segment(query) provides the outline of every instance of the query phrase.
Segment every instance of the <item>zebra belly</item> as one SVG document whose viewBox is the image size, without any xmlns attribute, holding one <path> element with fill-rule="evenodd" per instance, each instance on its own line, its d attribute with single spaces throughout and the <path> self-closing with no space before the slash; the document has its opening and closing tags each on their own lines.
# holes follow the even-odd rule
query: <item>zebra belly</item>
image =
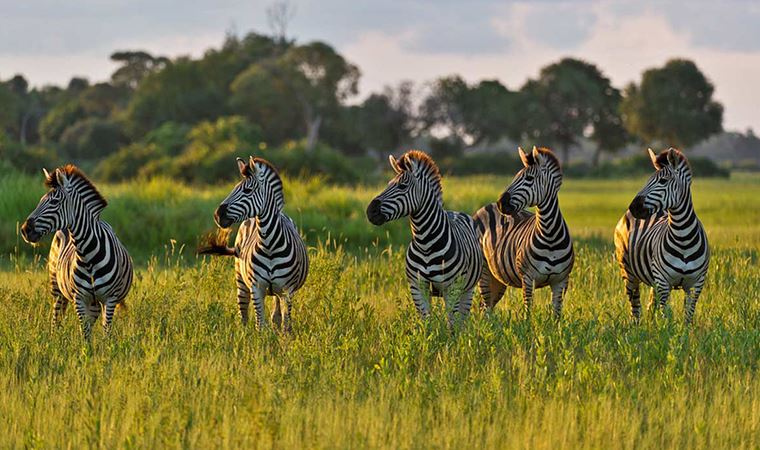
<svg viewBox="0 0 760 450">
<path fill-rule="evenodd" d="M 292 267 L 280 268 L 276 268 L 277 260 L 274 260 L 254 255 L 248 262 L 243 278 L 250 289 L 256 288 L 261 289 L 271 295 L 277 294 L 289 291 L 293 291 L 299 287 L 293 286 L 296 273 Z"/>
</svg>

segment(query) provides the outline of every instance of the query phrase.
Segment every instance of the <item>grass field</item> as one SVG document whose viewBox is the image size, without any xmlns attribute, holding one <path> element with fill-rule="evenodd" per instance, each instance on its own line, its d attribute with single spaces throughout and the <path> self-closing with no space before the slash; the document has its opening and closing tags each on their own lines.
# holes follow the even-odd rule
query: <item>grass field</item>
<svg viewBox="0 0 760 450">
<path fill-rule="evenodd" d="M 431 321 L 418 321 L 403 276 L 403 245 L 410 239 L 407 222 L 376 229 L 366 222 L 363 209 L 380 186 L 351 189 L 289 179 L 286 184 L 287 210 L 302 228 L 311 246 L 310 279 L 294 300 L 294 333 L 288 337 L 241 327 L 236 314 L 231 260 L 196 259 L 189 250 L 203 231 L 212 228 L 211 212 L 229 188 L 191 188 L 159 180 L 144 184 L 106 185 L 102 190 L 111 203 L 104 214 L 131 250 L 139 267 L 127 311 L 117 316 L 111 337 L 95 332 L 91 348 L 83 345 L 72 310 L 60 329 L 51 329 L 45 274 L 41 267 L 46 248 L 31 249 L 16 237 L 16 225 L 32 210 L 42 192 L 41 179 L 8 174 L 0 179 L 0 242 L 3 254 L 0 282 L 0 448 L 14 447 L 365 448 L 589 448 L 760 448 L 760 178 L 747 176 L 723 180 L 695 180 L 695 207 L 707 228 L 713 252 L 710 272 L 692 330 L 682 327 L 682 293 L 672 296 L 673 319 L 646 317 L 638 327 L 628 323 L 629 308 L 612 254 L 611 230 L 644 180 L 596 181 L 566 180 L 560 202 L 576 241 L 576 261 L 562 323 L 555 324 L 549 310 L 549 291 L 539 289 L 531 322 L 520 319 L 518 290 L 510 290 L 492 314 L 476 310 L 469 321 L 453 332 L 448 331 L 440 303 Z M 470 212 L 500 194 L 509 178 L 482 177 L 446 180 L 444 192 L 447 207 Z"/>
</svg>

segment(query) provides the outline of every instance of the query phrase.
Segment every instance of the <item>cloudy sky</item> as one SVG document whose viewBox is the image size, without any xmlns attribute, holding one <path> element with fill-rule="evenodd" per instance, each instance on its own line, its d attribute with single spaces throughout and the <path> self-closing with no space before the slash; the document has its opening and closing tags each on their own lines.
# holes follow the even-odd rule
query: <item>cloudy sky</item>
<svg viewBox="0 0 760 450">
<path fill-rule="evenodd" d="M 598 64 L 618 87 L 638 80 L 643 69 L 662 65 L 669 57 L 691 57 L 716 85 L 716 98 L 725 105 L 725 128 L 741 130 L 751 127 L 760 132 L 760 2 L 745 0 L 703 1 L 663 1 L 645 0 L 625 2 L 564 1 L 416 0 L 290 0 L 296 12 L 288 34 L 300 42 L 320 39 L 330 43 L 361 68 L 363 94 L 403 79 L 422 81 L 457 72 L 470 81 L 495 77 L 515 90 L 528 78 L 536 76 L 541 67 L 566 55 L 579 57 Z M 35 86 L 48 83 L 65 84 L 73 75 L 85 76 L 94 81 L 107 79 L 113 68 L 107 57 L 114 49 L 145 49 L 155 54 L 200 56 L 207 47 L 220 45 L 226 32 L 269 31 L 265 12 L 271 1 L 247 0 L 0 0 L 0 79 L 22 72 Z"/>
</svg>

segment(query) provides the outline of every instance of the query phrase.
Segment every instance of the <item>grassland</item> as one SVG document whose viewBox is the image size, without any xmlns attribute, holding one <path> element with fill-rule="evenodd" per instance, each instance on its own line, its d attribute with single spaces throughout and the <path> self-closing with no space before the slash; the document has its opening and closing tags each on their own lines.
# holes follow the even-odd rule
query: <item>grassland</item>
<svg viewBox="0 0 760 450">
<path fill-rule="evenodd" d="M 551 320 L 548 291 L 538 291 L 533 319 L 527 323 L 519 317 L 519 292 L 510 289 L 493 314 L 475 310 L 471 320 L 450 333 L 441 310 L 424 324 L 416 318 L 403 277 L 403 247 L 409 232 L 406 222 L 378 229 L 366 223 L 364 207 L 380 186 L 353 188 L 326 186 L 318 181 L 287 181 L 288 211 L 301 226 L 311 246 L 312 268 L 308 284 L 294 299 L 294 333 L 288 337 L 241 327 L 236 317 L 231 260 L 198 259 L 181 247 L 194 247 L 200 233 L 212 227 L 211 212 L 229 187 L 192 188 L 165 181 L 102 186 L 111 204 L 104 214 L 134 253 L 139 267 L 128 310 L 116 318 L 113 333 L 106 339 L 98 329 L 90 348 L 83 345 L 71 310 L 60 329 L 50 328 L 50 307 L 40 260 L 45 247 L 32 250 L 16 240 L 15 225 L 33 208 L 43 189 L 38 180 L 10 174 L 0 179 L 0 228 L 4 270 L 0 275 L 0 447 L 255 448 L 551 448 L 658 448 L 662 447 L 755 448 L 760 447 L 760 225 L 760 179 L 745 176 L 726 180 L 696 180 L 694 190 L 696 209 L 708 231 L 713 250 L 711 270 L 692 330 L 682 327 L 682 294 L 672 296 L 673 319 L 646 317 L 638 327 L 628 323 L 629 309 L 612 255 L 611 229 L 643 180 L 565 181 L 560 201 L 576 241 L 577 259 L 562 323 Z M 506 177 L 448 179 L 444 188 L 447 207 L 471 212 L 495 197 L 509 181 Z"/>
</svg>

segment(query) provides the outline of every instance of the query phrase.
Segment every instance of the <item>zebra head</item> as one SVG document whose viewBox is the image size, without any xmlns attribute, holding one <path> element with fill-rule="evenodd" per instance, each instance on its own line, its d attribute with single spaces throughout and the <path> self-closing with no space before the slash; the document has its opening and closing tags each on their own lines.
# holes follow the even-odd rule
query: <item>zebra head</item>
<svg viewBox="0 0 760 450">
<path fill-rule="evenodd" d="M 44 168 L 45 185 L 50 189 L 40 200 L 36 208 L 28 217 L 21 228 L 21 233 L 24 240 L 29 243 L 37 243 L 44 236 L 50 233 L 72 227 L 77 219 L 88 215 L 96 218 L 107 203 L 81 171 L 73 165 L 68 165 L 57 169 L 51 174 Z"/>
<path fill-rule="evenodd" d="M 389 159 L 390 164 L 396 174 L 384 191 L 374 198 L 370 203 L 366 211 L 368 219 L 371 223 L 378 226 L 411 214 L 417 211 L 430 201 L 442 205 L 442 193 L 439 170 L 434 161 L 426 153 L 416 150 L 410 150 L 397 160 L 390 154 Z"/>
<path fill-rule="evenodd" d="M 237 164 L 242 179 L 218 207 L 214 215 L 215 221 L 220 228 L 227 228 L 234 224 L 260 215 L 266 211 L 278 213 L 284 209 L 284 198 L 282 190 L 282 182 L 275 168 L 265 159 L 249 157 L 248 164 L 241 158 L 237 158 Z"/>
<path fill-rule="evenodd" d="M 688 161 L 682 152 L 674 148 L 670 148 L 657 155 L 652 150 L 648 149 L 649 156 L 656 170 L 630 204 L 629 210 L 636 219 L 644 219 L 682 204 L 689 195 L 692 175 Z"/>
<path fill-rule="evenodd" d="M 516 175 L 511 183 L 501 195 L 497 202 L 497 208 L 502 215 L 513 215 L 528 207 L 539 205 L 556 195 L 562 182 L 562 173 L 558 160 L 550 150 L 545 148 L 538 148 L 534 146 L 532 152 L 528 155 L 518 146 L 518 152 L 524 167 Z"/>
</svg>

